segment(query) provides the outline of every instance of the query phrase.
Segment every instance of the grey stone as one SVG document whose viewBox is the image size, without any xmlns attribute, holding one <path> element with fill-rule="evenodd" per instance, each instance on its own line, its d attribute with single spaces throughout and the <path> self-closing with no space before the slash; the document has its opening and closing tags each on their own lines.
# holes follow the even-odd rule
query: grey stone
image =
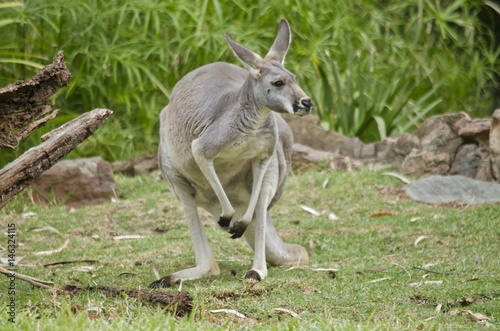
<svg viewBox="0 0 500 331">
<path fill-rule="evenodd" d="M 478 146 L 474 144 L 466 144 L 459 147 L 452 166 L 449 172 L 450 175 L 463 175 L 467 177 L 474 178 L 476 175 L 479 164 L 481 159 L 476 153 Z"/>
<path fill-rule="evenodd" d="M 91 158 L 67 160 L 61 161 L 45 172 L 32 184 L 34 201 L 40 203 L 52 203 L 54 198 L 58 202 L 63 202 L 67 205 L 73 207 L 81 207 L 87 205 L 95 205 L 110 200 L 110 198 L 115 197 L 115 183 L 111 164 L 100 157 L 95 157 Z"/>
<path fill-rule="evenodd" d="M 491 123 L 491 119 L 475 119 L 463 126 L 458 131 L 459 136 L 461 136 L 464 140 L 469 141 L 473 141 L 481 144 L 488 141 L 488 136 L 490 131 Z"/>
<path fill-rule="evenodd" d="M 405 186 L 406 194 L 415 200 L 431 203 L 437 203 L 457 201 L 464 204 L 496 203 L 500 201 L 500 184 L 484 182 L 458 175 L 456 176 L 430 176 L 410 183 Z"/>
<path fill-rule="evenodd" d="M 158 163 L 156 153 L 148 155 L 137 157 L 124 161 L 116 161 L 112 163 L 113 173 L 120 173 L 124 174 L 128 176 L 133 176 L 141 174 L 147 174 L 153 171 L 158 169 Z"/>
<path fill-rule="evenodd" d="M 312 148 L 298 143 L 294 143 L 293 145 L 292 162 L 294 165 L 299 167 L 307 163 L 317 163 L 331 160 L 336 154 L 329 152 L 318 150 Z"/>
<path fill-rule="evenodd" d="M 283 118 L 288 124 L 292 130 L 294 138 L 294 142 L 303 145 L 308 146 L 314 149 L 329 152 L 336 153 L 354 158 L 359 158 L 361 155 L 361 150 L 364 144 L 357 138 L 350 138 L 336 132 L 327 130 L 321 126 L 321 122 L 317 116 L 311 115 L 303 117 L 287 114 L 281 114 Z"/>
<path fill-rule="evenodd" d="M 394 150 L 397 144 L 398 139 L 389 137 L 379 142 L 375 143 L 376 155 L 377 160 L 384 162 L 388 164 L 392 163 L 396 157 L 396 152 L 395 154 Z"/>
<path fill-rule="evenodd" d="M 421 176 L 427 174 L 439 174 L 443 175 L 448 173 L 450 166 L 451 158 L 449 154 L 445 153 L 438 153 L 431 151 L 417 151 L 413 150 L 404 160 L 399 170 L 407 174 L 418 176 Z"/>
<path fill-rule="evenodd" d="M 447 114 L 434 116 L 427 119 L 423 122 L 421 126 L 413 135 L 418 138 L 421 146 L 423 150 L 432 151 L 438 150 L 438 151 L 450 154 L 454 154 L 459 146 L 463 143 L 463 139 L 458 134 L 458 129 L 470 121 L 470 118 L 465 113 L 459 112 L 461 113 Z"/>
</svg>

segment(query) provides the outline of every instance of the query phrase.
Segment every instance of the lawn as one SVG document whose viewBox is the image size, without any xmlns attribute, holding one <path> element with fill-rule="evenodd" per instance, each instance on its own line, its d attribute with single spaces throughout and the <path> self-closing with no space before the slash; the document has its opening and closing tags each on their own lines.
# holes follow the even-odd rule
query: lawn
<svg viewBox="0 0 500 331">
<path fill-rule="evenodd" d="M 182 283 L 182 290 L 190 293 L 194 300 L 194 310 L 189 316 L 177 317 L 158 308 L 146 306 L 129 297 L 108 298 L 98 293 L 84 293 L 70 297 L 55 290 L 39 288 L 17 279 L 15 283 L 16 293 L 9 296 L 7 278 L 1 277 L 0 329 L 13 328 L 6 311 L 11 296 L 16 298 L 15 328 L 27 330 L 101 330 L 116 329 L 131 330 L 176 329 L 184 330 L 249 328 L 254 329 L 292 330 L 482 329 L 500 327 L 500 205 L 463 206 L 458 204 L 430 205 L 409 200 L 404 194 L 402 181 L 379 171 L 365 169 L 355 172 L 330 172 L 325 165 L 302 172 L 294 172 L 289 177 L 287 191 L 272 211 L 275 226 L 285 241 L 303 245 L 310 254 L 310 264 L 306 267 L 271 267 L 267 279 L 257 283 L 241 279 L 250 266 L 253 255 L 243 240 L 232 240 L 205 211 L 200 214 L 221 270 L 220 275 Z M 132 178 L 116 175 L 118 201 L 74 210 L 54 201 L 51 207 L 32 205 L 28 192 L 19 196 L 0 212 L 1 226 L 0 246 L 4 249 L 8 246 L 7 224 L 15 224 L 17 242 L 16 257 L 24 257 L 16 267 L 19 273 L 54 282 L 59 287 L 69 284 L 82 286 L 109 285 L 127 288 L 143 288 L 156 279 L 153 270 L 153 261 L 161 276 L 194 265 L 194 256 L 188 229 L 179 205 L 157 173 Z M 46 267 L 42 265 L 56 261 L 94 259 L 97 263 L 74 263 Z M 69 238 L 69 245 L 61 251 L 50 255 L 34 255 L 35 252 L 54 250 L 62 246 Z M 209 312 L 216 309 L 231 309 L 243 314 L 246 319 L 227 313 Z M 140 235 L 145 238 L 114 240 L 116 235 Z M 300 206 L 313 208 L 323 214 L 315 216 Z M 34 230 L 50 226 L 60 233 Z"/>
</svg>

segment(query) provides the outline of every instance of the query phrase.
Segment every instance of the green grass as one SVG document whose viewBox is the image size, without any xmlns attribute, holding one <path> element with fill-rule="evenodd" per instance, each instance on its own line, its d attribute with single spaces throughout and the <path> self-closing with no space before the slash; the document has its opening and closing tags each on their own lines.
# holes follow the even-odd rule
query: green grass
<svg viewBox="0 0 500 331">
<path fill-rule="evenodd" d="M 310 253 L 310 265 L 304 268 L 274 267 L 269 269 L 268 277 L 258 284 L 240 280 L 251 265 L 252 254 L 243 240 L 231 240 L 205 212 L 200 215 L 222 274 L 182 283 L 182 287 L 194 298 L 195 308 L 191 316 L 176 318 L 155 308 L 144 306 L 129 298 L 109 298 L 93 293 L 74 296 L 56 295 L 50 290 L 40 289 L 18 280 L 16 328 L 25 330 L 110 329 L 141 330 L 166 329 L 195 330 L 200 329 L 349 330 L 479 329 L 485 326 L 471 320 L 466 311 L 489 316 L 492 327 L 500 327 L 500 204 L 465 207 L 451 204 L 435 206 L 408 200 L 402 194 L 399 180 L 374 171 L 334 172 L 318 169 L 290 175 L 286 192 L 272 211 L 275 225 L 285 241 L 303 245 Z M 194 265 L 194 256 L 187 226 L 179 204 L 156 173 L 150 176 L 126 177 L 116 176 L 119 201 L 72 210 L 63 206 L 46 207 L 30 204 L 29 194 L 20 195 L 0 212 L 1 224 L 16 223 L 18 242 L 16 256 L 24 256 L 18 272 L 64 285 L 110 285 L 131 288 L 144 288 L 155 279 L 152 270 L 153 260 L 162 275 Z M 6 282 L 1 281 L 0 328 L 11 328 L 5 313 L 7 299 Z M 73 264 L 43 268 L 44 263 L 72 259 L 99 259 L 98 264 Z M 56 249 L 67 239 L 71 239 L 68 248 L 51 256 L 35 256 L 33 252 Z M 208 311 L 221 308 L 234 309 L 246 315 L 247 320 Z M 113 241 L 114 234 L 143 234 L 145 239 Z M 302 210 L 299 205 L 305 205 L 327 213 L 317 217 Z M 31 230 L 49 225 L 61 232 L 62 236 L 49 232 L 35 232 Z M 103 310 L 95 319 L 89 319 L 87 310 L 97 306 Z M 272 308 L 285 308 L 300 314 L 296 318 Z M 336 268 L 335 277 L 326 271 L 314 271 L 310 268 Z M 70 306 L 78 304 L 83 308 L 75 315 L 69 312 Z M 2 232 L 0 246 L 7 247 L 6 227 Z M 439 272 L 431 273 L 416 269 L 404 271 L 414 265 Z M 331 211 L 340 218 L 334 221 L 327 218 Z M 25 212 L 35 212 L 36 216 L 22 218 Z M 415 240 L 421 236 L 427 236 L 415 246 Z M 108 218 L 109 213 L 116 222 L 116 228 Z M 90 265 L 94 268 L 86 271 L 80 267 Z M 439 285 L 425 281 L 443 281 Z M 326 188 L 321 187 L 328 177 Z M 466 306 L 468 297 L 472 303 Z"/>
<path fill-rule="evenodd" d="M 285 67 L 297 75 L 299 84 L 313 98 L 314 110 L 330 128 L 351 136 L 357 136 L 367 142 L 413 130 L 428 116 L 439 113 L 465 111 L 474 117 L 488 116 L 499 103 L 500 48 L 498 38 L 500 7 L 491 1 L 463 0 L 456 1 L 410 0 L 391 2 L 376 0 L 355 1 L 347 0 L 260 0 L 251 2 L 238 0 L 161 1 L 157 0 L 112 0 L 108 1 L 46 0 L 8 1 L 0 6 L 0 86 L 31 77 L 42 67 L 50 63 L 59 50 L 63 50 L 73 80 L 52 99 L 54 106 L 61 109 L 60 115 L 45 128 L 38 130 L 15 151 L 2 151 L 0 167 L 40 141 L 41 134 L 83 113 L 96 108 L 110 108 L 114 114 L 96 135 L 76 148 L 69 158 L 98 155 L 109 161 L 124 159 L 155 151 L 158 141 L 159 112 L 168 102 L 170 93 L 177 81 L 187 73 L 203 65 L 218 61 L 239 63 L 230 50 L 223 36 L 226 31 L 236 40 L 262 55 L 266 54 L 275 36 L 280 18 L 287 18 L 291 25 L 293 37 Z"/>
</svg>

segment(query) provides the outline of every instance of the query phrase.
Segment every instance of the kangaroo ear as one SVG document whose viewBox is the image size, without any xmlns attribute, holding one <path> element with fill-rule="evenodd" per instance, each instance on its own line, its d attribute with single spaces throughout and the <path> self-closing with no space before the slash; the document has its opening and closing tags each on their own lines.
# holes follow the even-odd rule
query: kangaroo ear
<svg viewBox="0 0 500 331">
<path fill-rule="evenodd" d="M 261 75 L 260 70 L 263 59 L 257 54 L 238 43 L 231 39 L 231 37 L 225 32 L 225 37 L 234 54 L 235 54 L 242 63 L 250 72 L 256 79 Z"/>
<path fill-rule="evenodd" d="M 285 57 L 291 42 L 291 32 L 289 24 L 286 19 L 282 19 L 279 25 L 278 30 L 277 36 L 269 52 L 264 59 L 269 60 L 275 60 L 279 62 L 283 65 Z"/>
</svg>

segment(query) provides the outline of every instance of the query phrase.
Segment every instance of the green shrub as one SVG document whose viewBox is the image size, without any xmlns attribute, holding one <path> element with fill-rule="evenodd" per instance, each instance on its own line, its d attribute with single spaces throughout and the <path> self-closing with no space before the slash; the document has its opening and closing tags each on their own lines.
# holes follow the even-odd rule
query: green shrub
<svg viewBox="0 0 500 331">
<path fill-rule="evenodd" d="M 342 0 L 272 1 L 211 0 L 185 1 L 125 0 L 117 1 L 32 0 L 19 2 L 8 1 L 0 5 L 0 86 L 31 77 L 42 67 L 50 63 L 58 50 L 62 49 L 73 77 L 67 88 L 61 90 L 52 100 L 54 106 L 61 109 L 60 115 L 45 128 L 35 133 L 15 151 L 2 151 L 0 167 L 40 141 L 41 134 L 87 111 L 97 108 L 113 109 L 115 115 L 68 157 L 99 155 L 110 161 L 155 152 L 158 142 L 158 113 L 168 103 L 169 93 L 177 81 L 188 72 L 202 65 L 217 61 L 238 62 L 227 46 L 223 34 L 226 30 L 238 41 L 264 55 L 272 43 L 280 17 L 287 17 L 292 27 L 293 41 L 286 65 L 312 97 L 317 112 L 326 125 L 345 134 L 358 136 L 366 142 L 414 129 L 426 115 L 463 110 L 474 116 L 485 116 L 491 112 L 498 83 L 499 48 L 492 29 L 477 17 L 481 13 L 487 13 L 494 25 L 500 11 L 492 2 L 413 0 L 387 2 L 379 0 L 355 1 Z"/>
</svg>

